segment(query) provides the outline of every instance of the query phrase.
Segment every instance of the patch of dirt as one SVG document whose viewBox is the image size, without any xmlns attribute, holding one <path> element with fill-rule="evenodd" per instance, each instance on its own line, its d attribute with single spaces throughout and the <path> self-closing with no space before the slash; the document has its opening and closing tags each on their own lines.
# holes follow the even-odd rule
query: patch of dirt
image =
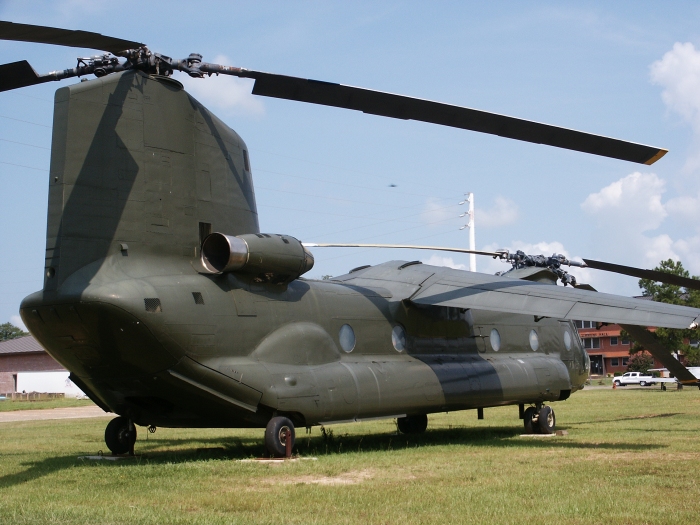
<svg viewBox="0 0 700 525">
<path fill-rule="evenodd" d="M 374 472 L 368 469 L 363 470 L 346 472 L 336 476 L 322 476 L 306 475 L 287 478 L 276 477 L 263 480 L 263 482 L 272 485 L 314 484 L 327 486 L 346 485 L 353 485 L 361 483 L 374 477 Z"/>
</svg>

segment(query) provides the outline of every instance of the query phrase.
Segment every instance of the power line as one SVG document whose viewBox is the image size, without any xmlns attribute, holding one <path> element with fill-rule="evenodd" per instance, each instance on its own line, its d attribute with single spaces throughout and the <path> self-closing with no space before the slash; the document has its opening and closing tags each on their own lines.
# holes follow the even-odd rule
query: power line
<svg viewBox="0 0 700 525">
<path fill-rule="evenodd" d="M 6 142 L 23 145 L 41 149 L 50 150 L 50 148 L 42 146 L 35 145 L 27 143 L 21 142 L 5 139 L 0 138 L 0 141 Z"/>
<path fill-rule="evenodd" d="M 52 128 L 52 126 L 41 124 L 34 122 L 24 120 L 6 116 L 0 114 L 0 118 L 3 118 L 11 120 L 25 123 L 34 125 L 48 128 Z"/>
<path fill-rule="evenodd" d="M 26 168 L 34 170 L 47 172 L 50 170 L 46 169 L 33 167 L 24 165 L 11 163 L 2 161 L 0 161 L 0 164 L 4 164 L 13 166 Z"/>
</svg>

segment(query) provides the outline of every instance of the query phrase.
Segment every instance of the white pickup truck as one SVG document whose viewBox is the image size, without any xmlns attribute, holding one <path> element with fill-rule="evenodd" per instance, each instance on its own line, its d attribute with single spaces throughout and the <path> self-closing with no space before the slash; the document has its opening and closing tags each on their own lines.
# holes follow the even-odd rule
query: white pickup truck
<svg viewBox="0 0 700 525">
<path fill-rule="evenodd" d="M 654 385 L 658 383 L 676 383 L 676 378 L 665 378 L 655 377 L 651 375 L 640 372 L 627 372 L 620 376 L 614 377 L 613 382 L 617 387 L 621 386 L 634 385 L 645 386 Z"/>
</svg>

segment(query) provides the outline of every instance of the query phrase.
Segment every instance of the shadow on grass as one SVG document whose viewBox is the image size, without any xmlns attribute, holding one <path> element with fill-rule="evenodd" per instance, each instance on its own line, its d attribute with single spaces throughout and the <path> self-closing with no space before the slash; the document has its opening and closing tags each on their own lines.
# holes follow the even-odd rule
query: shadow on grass
<svg viewBox="0 0 700 525">
<path fill-rule="evenodd" d="M 407 435 L 392 433 L 382 433 L 361 435 L 335 434 L 330 430 L 317 436 L 298 435 L 293 453 L 304 456 L 332 456 L 376 452 L 395 452 L 418 448 L 463 445 L 474 447 L 499 447 L 505 449 L 602 449 L 631 451 L 664 448 L 660 445 L 629 443 L 584 443 L 558 438 L 533 438 L 511 439 L 520 435 L 521 430 L 510 427 L 493 427 L 488 429 L 476 428 L 433 429 L 418 435 Z M 34 480 L 58 471 L 70 468 L 112 468 L 119 467 L 218 460 L 234 460 L 268 456 L 261 439 L 232 437 L 227 438 L 181 439 L 153 439 L 137 441 L 137 457 L 113 461 L 102 461 L 78 460 L 76 455 L 61 456 L 22 464 L 27 470 L 0 477 L 0 489 Z"/>
<path fill-rule="evenodd" d="M 654 414 L 648 415 L 632 416 L 624 418 L 620 418 L 604 420 L 592 420 L 589 422 L 594 424 L 601 423 L 606 423 L 624 421 L 636 421 L 648 419 L 664 418 L 673 417 L 679 415 L 684 415 L 684 413 L 664 413 L 660 414 Z"/>
</svg>

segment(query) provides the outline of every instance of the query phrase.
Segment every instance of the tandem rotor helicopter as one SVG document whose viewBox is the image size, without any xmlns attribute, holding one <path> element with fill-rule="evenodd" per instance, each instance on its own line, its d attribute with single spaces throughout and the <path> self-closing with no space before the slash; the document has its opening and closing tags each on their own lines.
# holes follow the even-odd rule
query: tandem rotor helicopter
<svg viewBox="0 0 700 525">
<path fill-rule="evenodd" d="M 197 78 L 222 74 L 255 79 L 253 94 L 350 109 L 393 118 L 417 120 L 650 165 L 667 153 L 662 149 L 462 107 L 349 86 L 208 63 L 198 53 L 179 60 L 151 51 L 144 44 L 82 31 L 0 22 L 0 39 L 102 50 L 102 55 L 79 59 L 76 67 L 40 75 L 25 61 L 0 65 L 0 91 L 93 74 L 96 78 L 56 90 L 49 187 L 44 288 L 21 301 L 21 319 L 50 354 L 71 372 L 70 377 L 100 408 L 119 415 L 106 426 L 105 442 L 115 455 L 133 451 L 137 426 L 265 428 L 265 445 L 272 456 L 284 456 L 294 445 L 295 428 L 373 418 L 397 418 L 399 431 L 414 434 L 426 430 L 429 413 L 516 404 L 527 432 L 552 433 L 556 417 L 547 402 L 562 401 L 583 387 L 591 367 L 572 320 L 619 323 L 684 383 L 697 381 L 645 327 L 696 328 L 700 312 L 696 309 L 600 293 L 575 281 L 563 268 L 577 265 L 696 288 L 700 282 L 663 273 L 588 260 L 578 264 L 559 255 L 549 257 L 503 252 L 475 252 L 512 262 L 512 270 L 495 276 L 399 260 L 358 268 L 327 281 L 303 279 L 314 263 L 310 247 L 289 235 L 260 233 L 248 149 L 240 136 L 193 98 L 172 75 L 176 70 Z M 461 248 L 413 247 L 473 253 Z"/>
</svg>

